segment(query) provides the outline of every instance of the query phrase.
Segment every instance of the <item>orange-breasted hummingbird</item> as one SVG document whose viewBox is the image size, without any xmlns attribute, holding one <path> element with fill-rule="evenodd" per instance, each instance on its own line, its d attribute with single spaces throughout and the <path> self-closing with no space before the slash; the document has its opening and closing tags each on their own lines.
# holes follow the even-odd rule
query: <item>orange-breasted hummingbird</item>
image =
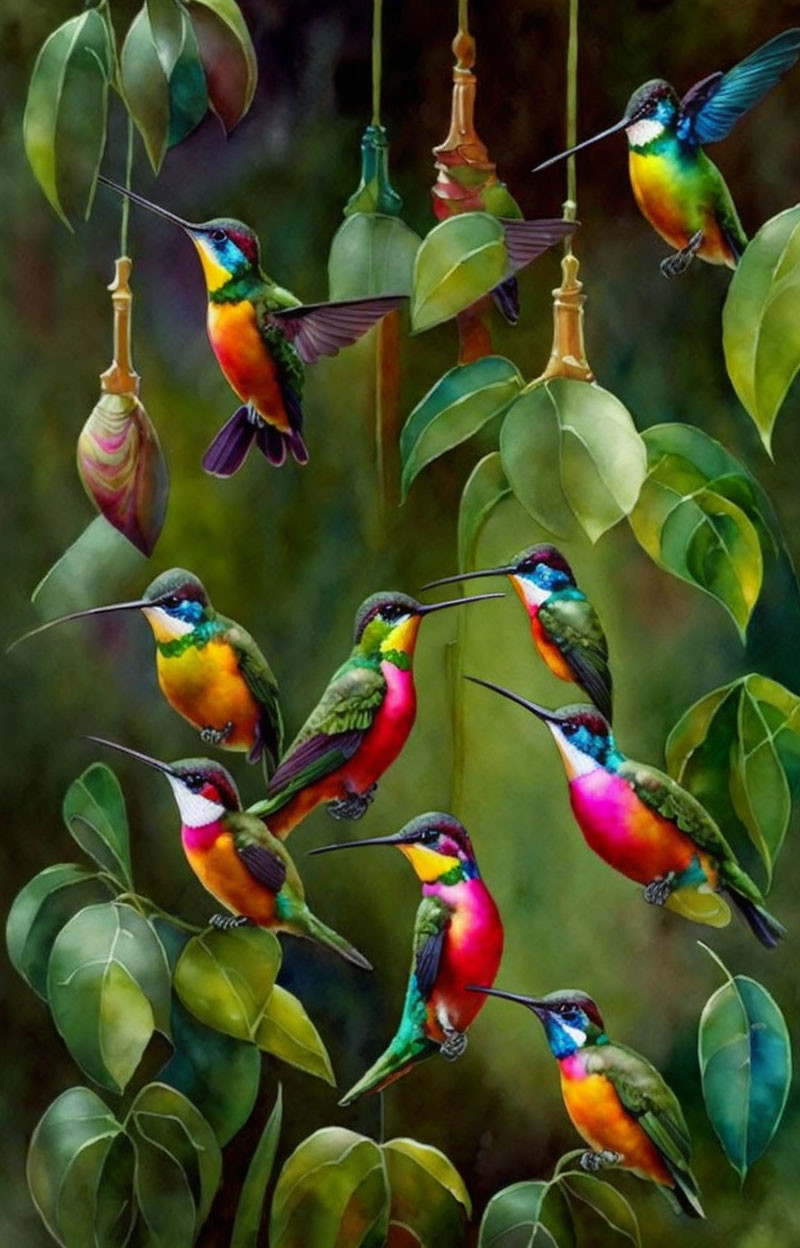
<svg viewBox="0 0 800 1248">
<path fill-rule="evenodd" d="M 262 757 L 274 768 L 283 744 L 283 721 L 278 698 L 278 686 L 268 662 L 251 635 L 236 622 L 216 612 L 200 579 L 182 568 L 173 568 L 157 576 L 146 589 L 141 599 L 82 610 L 51 620 L 23 635 L 14 645 L 65 621 L 136 609 L 143 611 L 155 637 L 158 681 L 164 696 L 174 710 L 200 731 L 202 742 L 230 750 L 248 751 L 248 762 L 255 762 Z"/>
<path fill-rule="evenodd" d="M 458 820 L 446 813 L 432 812 L 415 817 L 394 835 L 320 847 L 313 854 L 372 845 L 395 845 L 409 860 L 422 883 L 422 898 L 417 912 L 413 938 L 411 970 L 402 1016 L 396 1035 L 384 1053 L 338 1103 L 346 1106 L 362 1095 L 380 1090 L 437 1051 L 449 1061 L 461 1056 L 467 1044 L 466 1031 L 484 1002 L 467 989 L 476 978 L 490 985 L 496 976 L 503 950 L 503 930 L 499 912 L 481 877 L 468 833 Z"/>
<path fill-rule="evenodd" d="M 292 858 L 282 844 L 271 834 L 262 821 L 243 810 L 235 783 L 228 770 L 205 758 L 187 759 L 168 764 L 111 741 L 91 736 L 87 739 L 139 760 L 164 774 L 169 783 L 180 812 L 182 844 L 187 861 L 202 884 L 230 913 L 211 917 L 211 925 L 225 929 L 248 923 L 316 941 L 360 967 L 372 970 L 371 964 L 351 944 L 315 916 L 306 903 L 303 884 Z"/>
<path fill-rule="evenodd" d="M 226 478 L 239 471 L 254 443 L 272 465 L 282 466 L 289 450 L 297 463 L 306 464 L 309 454 L 302 435 L 303 414 L 301 404 L 305 365 L 355 342 L 380 319 L 407 299 L 405 295 L 392 294 L 304 306 L 293 294 L 273 282 L 261 269 L 259 240 L 252 229 L 238 220 L 221 218 L 198 224 L 189 222 L 101 175 L 99 181 L 185 231 L 194 243 L 201 262 L 208 292 L 207 326 L 209 339 L 223 373 L 242 403 L 214 438 L 203 459 L 203 467 L 213 475 Z"/>
<path fill-rule="evenodd" d="M 647 764 L 628 759 L 618 750 L 610 725 L 596 709 L 583 703 L 551 711 L 489 681 L 466 677 L 524 707 L 547 725 L 556 741 L 566 771 L 572 810 L 589 847 L 624 876 L 645 885 L 644 898 L 651 903 L 664 906 L 674 891 L 686 887 L 725 892 L 736 904 L 760 943 L 773 949 L 786 931 L 765 908 L 762 892 L 741 866 L 716 823 L 699 801 L 668 775 Z"/>
<path fill-rule="evenodd" d="M 540 544 L 526 548 L 505 565 L 442 578 L 428 583 L 423 590 L 443 585 L 483 577 L 507 575 L 528 613 L 534 645 L 547 666 L 560 679 L 578 684 L 610 722 L 612 715 L 612 678 L 608 663 L 608 644 L 596 610 L 577 585 L 572 569 L 563 555 L 552 545 Z"/>
<path fill-rule="evenodd" d="M 356 614 L 353 649 L 347 660 L 336 671 L 318 703 L 287 750 L 270 781 L 267 799 L 250 807 L 251 812 L 265 819 L 274 835 L 283 838 L 315 808 L 325 802 L 333 818 L 357 819 L 363 816 L 374 796 L 378 779 L 399 755 L 410 733 L 417 712 L 412 662 L 421 618 L 442 609 L 504 596 L 500 594 L 485 594 L 426 605 L 400 592 L 379 592 L 364 600 Z"/>
<path fill-rule="evenodd" d="M 550 1050 L 559 1063 L 562 1095 L 567 1112 L 577 1130 L 591 1148 L 580 1157 L 580 1166 L 591 1173 L 614 1165 L 632 1171 L 636 1176 L 656 1183 L 675 1211 L 696 1218 L 704 1218 L 697 1182 L 691 1170 L 691 1140 L 678 1099 L 659 1073 L 644 1057 L 626 1046 L 610 1042 L 597 1004 L 584 991 L 569 989 L 556 991 L 538 999 L 486 987 L 474 987 L 474 991 L 517 1002 L 529 1008 L 543 1024 Z"/>
<path fill-rule="evenodd" d="M 675 252 L 661 262 L 661 272 L 670 277 L 684 273 L 695 256 L 710 263 L 734 268 L 748 241 L 723 175 L 704 153 L 703 145 L 725 139 L 737 121 L 775 87 L 800 57 L 800 28 L 792 28 L 771 39 L 726 73 L 718 71 L 697 82 L 681 99 L 669 83 L 659 78 L 646 82 L 632 94 L 620 122 L 537 166 L 534 173 L 610 135 L 625 129 L 629 146 L 629 173 L 635 199 L 643 215 Z"/>
</svg>

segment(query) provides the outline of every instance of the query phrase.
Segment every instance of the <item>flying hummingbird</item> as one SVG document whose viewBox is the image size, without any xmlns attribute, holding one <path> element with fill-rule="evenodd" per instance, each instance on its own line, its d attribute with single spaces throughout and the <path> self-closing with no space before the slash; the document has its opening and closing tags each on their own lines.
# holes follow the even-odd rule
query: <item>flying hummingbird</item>
<svg viewBox="0 0 800 1248">
<path fill-rule="evenodd" d="M 560 679 L 578 684 L 610 722 L 612 715 L 612 678 L 608 663 L 608 646 L 597 612 L 577 584 L 570 565 L 553 545 L 541 544 L 527 548 L 512 559 L 507 565 L 441 578 L 423 586 L 423 591 L 445 584 L 506 574 L 528 613 L 534 645 L 547 666 Z"/>
<path fill-rule="evenodd" d="M 618 749 L 609 724 L 591 705 L 572 705 L 552 712 L 488 681 L 467 677 L 528 709 L 548 726 L 557 744 L 566 770 L 573 813 L 590 848 L 620 873 L 646 886 L 643 893 L 646 901 L 663 906 L 675 890 L 688 886 L 726 892 L 742 913 L 754 934 L 767 948 L 774 948 L 786 931 L 767 911 L 759 888 L 739 864 L 717 824 L 697 799 L 670 777 L 651 766 L 628 759 Z"/>
<path fill-rule="evenodd" d="M 166 776 L 180 811 L 182 847 L 190 866 L 206 890 L 232 913 L 212 916 L 211 924 L 222 929 L 251 924 L 316 941 L 358 966 L 371 971 L 371 964 L 346 940 L 318 919 L 307 906 L 303 884 L 288 851 L 269 831 L 262 821 L 243 810 L 234 780 L 225 768 L 205 758 L 187 759 L 168 764 L 103 738 L 87 737 L 92 741 L 127 755 L 149 765 Z"/>
<path fill-rule="evenodd" d="M 399 592 L 380 592 L 363 601 L 356 614 L 353 649 L 348 659 L 336 671 L 318 703 L 287 750 L 270 781 L 267 799 L 250 807 L 251 812 L 265 819 L 274 835 L 283 838 L 323 801 L 334 818 L 362 818 L 374 796 L 378 779 L 402 751 L 416 717 L 416 698 L 412 662 L 421 618 L 442 609 L 504 596 L 500 594 L 486 594 L 427 605 Z"/>
<path fill-rule="evenodd" d="M 141 599 L 82 610 L 49 621 L 25 634 L 14 645 L 65 621 L 134 609 L 141 609 L 155 637 L 158 681 L 164 696 L 174 710 L 200 731 L 202 742 L 230 750 L 248 751 L 248 762 L 256 762 L 262 757 L 274 767 L 283 746 L 283 723 L 276 680 L 269 665 L 254 639 L 240 625 L 215 611 L 200 579 L 182 568 L 173 568 L 159 575 L 146 589 Z"/>
<path fill-rule="evenodd" d="M 386 295 L 306 306 L 261 271 L 259 240 L 251 228 L 237 220 L 222 218 L 198 224 L 190 223 L 99 174 L 99 181 L 155 214 L 184 229 L 195 245 L 202 265 L 208 293 L 207 327 L 209 339 L 223 373 L 242 403 L 214 438 L 203 459 L 203 467 L 214 476 L 231 477 L 242 466 L 254 442 L 270 463 L 282 466 L 289 450 L 297 463 L 306 464 L 309 454 L 302 435 L 302 392 L 305 366 L 358 340 L 378 320 L 405 301 L 406 295 Z"/>
<path fill-rule="evenodd" d="M 559 1065 L 562 1094 L 569 1118 L 590 1148 L 580 1159 L 581 1168 L 591 1172 L 616 1165 L 657 1184 L 676 1212 L 704 1219 L 697 1182 L 690 1168 L 691 1140 L 679 1102 L 658 1071 L 643 1057 L 626 1046 L 610 1042 L 597 1004 L 585 993 L 574 989 L 559 990 L 537 999 L 486 987 L 474 987 L 474 991 L 518 1002 L 533 1011 L 544 1026 L 548 1044 Z"/>
<path fill-rule="evenodd" d="M 748 241 L 724 178 L 705 153 L 702 145 L 726 138 L 740 117 L 757 104 L 794 65 L 800 56 L 800 28 L 793 28 L 771 39 L 728 72 L 717 71 L 698 82 L 680 99 L 670 83 L 658 78 L 647 82 L 632 94 L 621 120 L 611 127 L 537 166 L 534 173 L 612 134 L 625 129 L 629 145 L 629 171 L 633 192 L 640 210 L 661 237 L 675 249 L 675 253 L 661 261 L 661 272 L 669 278 L 684 273 L 695 256 L 713 264 L 735 267 Z"/>
<path fill-rule="evenodd" d="M 413 940 L 412 963 L 402 1017 L 396 1035 L 384 1053 L 338 1103 L 346 1106 L 362 1095 L 377 1091 L 404 1075 L 415 1064 L 438 1051 L 450 1061 L 460 1056 L 467 1045 L 466 1031 L 484 1002 L 470 993 L 467 986 L 477 978 L 491 985 L 496 975 L 503 950 L 503 930 L 499 912 L 480 874 L 468 833 L 458 820 L 447 813 L 431 812 L 414 818 L 395 835 L 321 847 L 310 852 L 314 854 L 373 845 L 394 845 L 408 858 L 421 882 L 423 896 L 417 912 Z"/>
</svg>

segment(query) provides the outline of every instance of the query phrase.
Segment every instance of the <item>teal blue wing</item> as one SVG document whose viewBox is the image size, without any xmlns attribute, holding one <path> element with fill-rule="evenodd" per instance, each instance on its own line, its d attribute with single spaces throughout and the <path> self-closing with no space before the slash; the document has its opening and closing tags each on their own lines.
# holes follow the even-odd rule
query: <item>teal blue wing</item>
<svg viewBox="0 0 800 1248">
<path fill-rule="evenodd" d="M 271 769 L 276 765 L 283 747 L 284 723 L 279 701 L 279 694 L 277 682 L 268 662 L 255 641 L 242 627 L 229 620 L 229 626 L 226 636 L 235 652 L 240 672 L 251 694 L 262 709 L 262 714 L 259 721 L 259 740 L 251 753 L 251 761 L 256 761 L 262 748 L 269 758 Z"/>
<path fill-rule="evenodd" d="M 607 720 L 611 723 L 613 686 L 608 660 L 608 647 L 605 635 L 595 608 L 581 592 L 572 590 L 552 594 L 539 609 L 537 618 L 547 636 L 557 647 L 573 672 L 575 681 L 587 694 Z"/>
<path fill-rule="evenodd" d="M 682 99 L 677 128 L 679 138 L 686 142 L 701 144 L 721 140 L 727 136 L 741 116 L 752 108 L 775 86 L 800 58 L 800 29 L 792 28 L 775 37 L 757 49 L 727 73 L 716 72 L 694 85 Z"/>
</svg>

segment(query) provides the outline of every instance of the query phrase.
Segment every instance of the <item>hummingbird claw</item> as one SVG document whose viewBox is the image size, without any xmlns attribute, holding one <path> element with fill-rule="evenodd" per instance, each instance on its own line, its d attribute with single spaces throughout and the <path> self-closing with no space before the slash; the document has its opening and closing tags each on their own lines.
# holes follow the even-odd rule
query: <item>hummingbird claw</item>
<svg viewBox="0 0 800 1248">
<path fill-rule="evenodd" d="M 205 726 L 200 733 L 200 737 L 204 744 L 220 745 L 227 741 L 231 735 L 234 729 L 234 725 L 233 721 L 229 721 L 221 728 L 215 728 L 211 726 Z"/>
<path fill-rule="evenodd" d="M 363 817 L 374 798 L 377 790 L 377 783 L 373 783 L 363 794 L 352 793 L 346 798 L 332 801 L 327 804 L 328 814 L 335 820 L 357 820 Z"/>
<path fill-rule="evenodd" d="M 691 237 L 687 246 L 660 262 L 661 273 L 668 278 L 679 276 L 686 271 L 696 255 L 703 241 L 703 231 L 699 230 Z"/>
<path fill-rule="evenodd" d="M 590 1173 L 594 1173 L 602 1169 L 615 1166 L 621 1161 L 621 1154 L 610 1150 L 602 1150 L 598 1151 L 587 1151 L 582 1154 L 579 1161 L 580 1167 Z"/>
<path fill-rule="evenodd" d="M 445 1031 L 445 1039 L 440 1048 L 440 1052 L 442 1057 L 449 1061 L 453 1061 L 462 1056 L 467 1047 L 468 1039 L 466 1033 L 450 1028 Z"/>
<path fill-rule="evenodd" d="M 211 916 L 209 920 L 209 925 L 220 931 L 226 931 L 253 924 L 252 920 L 243 915 L 225 914 L 218 913 Z"/>
<path fill-rule="evenodd" d="M 657 878 L 649 883 L 643 891 L 644 900 L 651 904 L 663 907 L 676 887 L 677 877 L 675 872 L 669 872 L 666 876 Z"/>
</svg>

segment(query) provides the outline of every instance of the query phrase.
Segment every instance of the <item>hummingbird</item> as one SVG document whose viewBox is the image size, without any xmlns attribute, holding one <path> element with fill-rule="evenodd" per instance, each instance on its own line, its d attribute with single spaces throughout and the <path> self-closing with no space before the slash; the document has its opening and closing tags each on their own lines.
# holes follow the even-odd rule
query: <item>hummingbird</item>
<svg viewBox="0 0 800 1248">
<path fill-rule="evenodd" d="M 712 264 L 735 267 L 748 241 L 723 175 L 704 153 L 703 145 L 725 139 L 737 121 L 775 87 L 800 57 L 800 28 L 791 28 L 767 42 L 726 73 L 718 71 L 695 83 L 681 100 L 671 84 L 661 79 L 650 80 L 633 92 L 620 122 L 537 166 L 535 172 L 624 129 L 629 143 L 629 172 L 633 192 L 640 211 L 663 239 L 676 251 L 660 262 L 662 274 L 671 278 L 684 272 L 696 256 Z"/>
<path fill-rule="evenodd" d="M 757 938 L 766 948 L 774 948 L 786 931 L 766 909 L 760 889 L 739 864 L 717 824 L 700 802 L 668 775 L 647 764 L 627 759 L 618 749 L 609 723 L 595 708 L 585 704 L 571 705 L 552 712 L 488 681 L 467 677 L 528 709 L 548 726 L 556 742 L 566 771 L 573 814 L 590 848 L 620 873 L 646 886 L 643 894 L 646 901 L 663 906 L 675 890 L 689 886 L 728 893 Z"/>
<path fill-rule="evenodd" d="M 417 912 L 413 938 L 411 971 L 401 1020 L 396 1035 L 384 1053 L 338 1103 L 344 1107 L 364 1094 L 380 1090 L 409 1071 L 413 1065 L 438 1052 L 449 1061 L 461 1056 L 467 1045 L 466 1031 L 484 1003 L 468 991 L 468 986 L 476 977 L 489 984 L 494 982 L 503 950 L 503 930 L 499 912 L 481 877 L 468 832 L 454 816 L 440 812 L 429 812 L 413 819 L 393 835 L 319 847 L 309 852 L 315 854 L 372 845 L 395 845 L 410 862 L 422 884 L 422 898 Z"/>
<path fill-rule="evenodd" d="M 268 662 L 249 632 L 215 610 L 201 581 L 189 571 L 175 567 L 155 577 L 138 600 L 90 608 L 50 620 L 20 637 L 13 645 L 67 621 L 109 613 L 140 609 L 148 621 L 156 642 L 156 660 L 159 685 L 170 706 L 199 731 L 202 741 L 228 750 L 247 751 L 251 764 L 262 759 L 273 768 L 282 750 L 284 724 L 278 698 L 278 686 Z"/>
<path fill-rule="evenodd" d="M 421 618 L 444 608 L 503 597 L 502 593 L 485 594 L 426 605 L 402 593 L 383 591 L 366 598 L 356 613 L 353 650 L 347 660 L 337 669 L 319 701 L 285 753 L 269 783 L 267 799 L 249 809 L 267 821 L 274 835 L 283 838 L 322 802 L 328 803 L 329 813 L 336 819 L 361 819 L 374 797 L 378 779 L 399 755 L 413 726 L 416 713 L 416 698 L 412 662 Z"/>
<path fill-rule="evenodd" d="M 445 584 L 506 574 L 528 613 L 534 646 L 552 673 L 563 680 L 578 684 L 610 722 L 612 717 L 612 678 L 608 663 L 608 645 L 596 610 L 583 592 L 579 590 L 571 566 L 553 545 L 539 544 L 527 548 L 511 559 L 507 565 L 441 578 L 422 586 L 426 590 Z"/>
<path fill-rule="evenodd" d="M 383 316 L 407 300 L 405 295 L 394 294 L 307 305 L 266 276 L 261 268 L 259 239 L 251 228 L 236 219 L 220 218 L 195 225 L 99 174 L 98 180 L 141 206 L 184 230 L 194 243 L 202 265 L 208 293 L 207 329 L 210 341 L 222 372 L 242 403 L 217 434 L 204 456 L 203 466 L 210 474 L 227 479 L 239 470 L 254 443 L 271 464 L 281 466 L 289 451 L 298 464 L 306 464 L 309 455 L 302 433 L 303 416 L 301 402 L 305 366 L 356 341 Z"/>
<path fill-rule="evenodd" d="M 559 1065 L 563 1100 L 571 1121 L 591 1149 L 580 1157 L 581 1168 L 593 1173 L 606 1167 L 618 1166 L 656 1184 L 676 1212 L 704 1219 L 697 1182 L 690 1168 L 691 1140 L 679 1101 L 658 1071 L 645 1058 L 625 1045 L 609 1042 L 597 1003 L 583 991 L 570 989 L 556 991 L 538 999 L 486 987 L 476 987 L 472 990 L 527 1005 L 544 1026 L 548 1044 Z"/>
<path fill-rule="evenodd" d="M 205 889 L 231 913 L 213 915 L 210 924 L 223 930 L 250 924 L 316 941 L 361 968 L 371 970 L 371 965 L 351 944 L 315 916 L 306 903 L 303 884 L 293 860 L 283 845 L 271 834 L 262 821 L 243 810 L 235 783 L 228 770 L 206 758 L 187 759 L 168 764 L 104 738 L 89 736 L 89 740 L 139 760 L 164 774 L 170 784 L 180 814 L 182 844 L 188 863 Z"/>
</svg>

